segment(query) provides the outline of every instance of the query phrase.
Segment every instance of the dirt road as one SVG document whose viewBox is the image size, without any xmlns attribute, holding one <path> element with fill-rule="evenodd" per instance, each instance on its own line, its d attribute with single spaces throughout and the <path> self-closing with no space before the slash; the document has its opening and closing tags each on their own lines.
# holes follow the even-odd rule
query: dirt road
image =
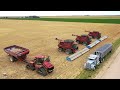
<svg viewBox="0 0 120 90">
<path fill-rule="evenodd" d="M 95 78 L 96 79 L 120 79 L 120 46 L 110 59 L 109 62 L 110 63 L 107 63 L 101 71 Z"/>
</svg>

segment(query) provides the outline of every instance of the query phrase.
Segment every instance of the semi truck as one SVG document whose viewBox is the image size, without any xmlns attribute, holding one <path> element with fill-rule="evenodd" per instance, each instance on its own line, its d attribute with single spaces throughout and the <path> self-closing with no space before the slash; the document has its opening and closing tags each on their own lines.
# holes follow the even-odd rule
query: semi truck
<svg viewBox="0 0 120 90">
<path fill-rule="evenodd" d="M 87 69 L 91 70 L 95 70 L 97 65 L 98 65 L 104 61 L 104 57 L 109 53 L 111 53 L 112 49 L 112 44 L 105 44 L 105 45 L 99 48 L 92 54 L 91 53 L 87 59 L 87 61 L 84 65 L 84 68 Z"/>
</svg>

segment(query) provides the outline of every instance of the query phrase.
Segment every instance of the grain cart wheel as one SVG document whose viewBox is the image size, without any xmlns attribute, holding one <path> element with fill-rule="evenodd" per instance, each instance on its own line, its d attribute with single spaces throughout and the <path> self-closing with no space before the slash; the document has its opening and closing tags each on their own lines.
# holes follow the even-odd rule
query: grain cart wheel
<svg viewBox="0 0 120 90">
<path fill-rule="evenodd" d="M 10 56 L 10 61 L 13 62 L 17 61 L 17 58 L 16 58 L 12 56 Z"/>
<path fill-rule="evenodd" d="M 46 70 L 44 70 L 46 69 L 42 67 L 37 70 L 37 71 L 40 75 L 45 76 L 48 74 Z"/>
<path fill-rule="evenodd" d="M 69 55 L 70 54 L 72 53 L 72 50 L 68 49 L 66 49 L 65 53 Z"/>
<path fill-rule="evenodd" d="M 35 68 L 29 64 L 28 65 L 27 63 L 26 68 L 31 70 L 35 70 Z"/>
<path fill-rule="evenodd" d="M 64 50 L 62 48 L 58 48 L 58 51 L 61 52 Z"/>
</svg>

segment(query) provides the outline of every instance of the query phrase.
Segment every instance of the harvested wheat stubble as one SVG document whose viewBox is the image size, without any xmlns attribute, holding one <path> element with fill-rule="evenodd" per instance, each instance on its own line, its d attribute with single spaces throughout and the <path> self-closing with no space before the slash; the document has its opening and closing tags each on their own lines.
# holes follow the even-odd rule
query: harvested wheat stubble
<svg viewBox="0 0 120 90">
<path fill-rule="evenodd" d="M 3 35 L 0 35 L 0 40 L 1 44 L 0 45 L 0 74 L 5 73 L 7 74 L 9 78 L 31 78 L 36 78 L 46 79 L 63 78 L 65 79 L 74 78 L 83 70 L 83 66 L 86 61 L 87 56 L 91 53 L 93 53 L 96 49 L 104 44 L 113 42 L 114 41 L 120 37 L 120 25 L 118 24 L 103 24 L 83 23 L 63 22 L 52 22 L 42 21 L 16 20 L 0 20 L 0 33 Z M 107 35 L 108 37 L 109 38 L 103 41 L 93 48 L 88 52 L 75 60 L 72 62 L 67 61 L 66 58 L 67 55 L 63 52 L 58 52 L 57 47 L 58 49 L 58 41 L 55 40 L 55 38 L 63 39 L 70 39 L 75 40 L 76 37 L 73 37 L 72 34 L 76 34 L 79 35 L 84 34 L 88 34 L 87 32 L 83 32 L 86 30 L 91 30 L 89 31 L 97 30 L 101 32 L 102 34 L 102 36 Z M 10 62 L 9 59 L 9 58 L 3 50 L 3 48 L 11 45 L 18 45 L 29 49 L 31 51 L 30 52 L 27 59 L 33 59 L 35 55 L 39 54 L 43 54 L 48 55 L 51 57 L 51 62 L 55 67 L 54 71 L 51 74 L 44 77 L 38 74 L 34 71 L 32 71 L 25 69 L 25 63 L 19 61 L 14 63 Z M 79 46 L 79 50 L 85 47 L 86 46 L 81 45 L 77 45 Z M 4 29 L 5 31 L 2 30 Z"/>
</svg>

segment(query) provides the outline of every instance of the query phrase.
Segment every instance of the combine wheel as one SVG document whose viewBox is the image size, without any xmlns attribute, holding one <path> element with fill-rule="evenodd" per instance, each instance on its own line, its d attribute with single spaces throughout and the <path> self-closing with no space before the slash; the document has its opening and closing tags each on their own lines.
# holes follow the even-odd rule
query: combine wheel
<svg viewBox="0 0 120 90">
<path fill-rule="evenodd" d="M 72 50 L 68 49 L 66 49 L 65 53 L 68 55 L 72 53 Z"/>
<path fill-rule="evenodd" d="M 58 51 L 61 52 L 64 50 L 62 48 L 58 48 Z"/>
</svg>

